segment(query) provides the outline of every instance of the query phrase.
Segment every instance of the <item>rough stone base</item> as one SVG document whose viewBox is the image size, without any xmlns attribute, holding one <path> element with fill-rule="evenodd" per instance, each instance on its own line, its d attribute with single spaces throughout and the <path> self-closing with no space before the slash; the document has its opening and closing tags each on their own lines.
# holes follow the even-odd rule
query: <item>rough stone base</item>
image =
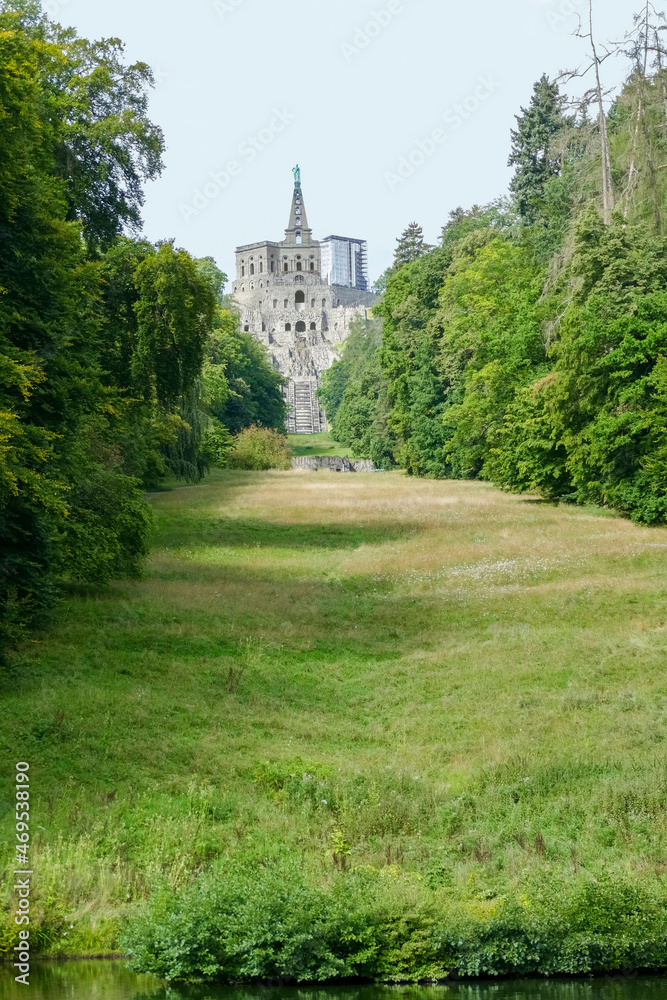
<svg viewBox="0 0 667 1000">
<path fill-rule="evenodd" d="M 300 456 L 292 459 L 292 468 L 304 470 L 315 471 L 322 469 L 339 472 L 377 472 L 372 461 L 368 460 L 351 460 L 346 457 L 326 456 L 311 457 L 307 456 Z"/>
</svg>

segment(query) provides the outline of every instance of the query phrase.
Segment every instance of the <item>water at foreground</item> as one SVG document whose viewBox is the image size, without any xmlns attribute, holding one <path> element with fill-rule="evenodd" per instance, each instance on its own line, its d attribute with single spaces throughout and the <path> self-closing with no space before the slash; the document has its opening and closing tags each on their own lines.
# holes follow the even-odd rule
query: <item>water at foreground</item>
<svg viewBox="0 0 667 1000">
<path fill-rule="evenodd" d="M 655 976 L 619 975 L 590 979 L 568 980 L 513 980 L 455 983 L 430 987 L 365 985 L 281 987 L 166 986 L 153 978 L 132 974 L 121 961 L 83 961 L 60 963 L 34 963 L 31 969 L 29 990 L 15 982 L 8 967 L 0 967 L 0 1000 L 15 1000 L 28 996 L 33 1000 L 667 1000 L 667 975 Z"/>
</svg>

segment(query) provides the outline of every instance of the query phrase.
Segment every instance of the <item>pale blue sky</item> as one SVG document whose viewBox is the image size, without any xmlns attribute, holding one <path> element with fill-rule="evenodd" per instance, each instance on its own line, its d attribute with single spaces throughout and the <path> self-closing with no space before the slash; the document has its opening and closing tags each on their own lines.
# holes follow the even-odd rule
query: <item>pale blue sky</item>
<svg viewBox="0 0 667 1000">
<path fill-rule="evenodd" d="M 44 6 L 52 16 L 88 37 L 117 36 L 126 42 L 128 59 L 148 61 L 156 73 L 157 85 L 151 99 L 151 116 L 164 129 L 167 145 L 166 168 L 160 180 L 148 186 L 144 215 L 146 236 L 152 240 L 171 237 L 197 256 L 212 255 L 231 276 L 234 246 L 262 239 L 281 239 L 287 225 L 292 185 L 291 167 L 299 161 L 309 221 L 317 239 L 332 233 L 368 239 L 371 281 L 391 263 L 395 238 L 413 218 L 423 224 L 426 238 L 434 243 L 451 208 L 489 201 L 505 192 L 511 175 L 506 165 L 515 113 L 528 102 L 535 79 L 584 60 L 584 44 L 571 36 L 585 0 L 190 0 L 187 4 L 168 0 L 51 0 Z M 641 0 L 596 0 L 599 39 L 621 38 Z M 603 68 L 609 86 L 623 78 L 626 62 L 613 58 Z"/>
</svg>

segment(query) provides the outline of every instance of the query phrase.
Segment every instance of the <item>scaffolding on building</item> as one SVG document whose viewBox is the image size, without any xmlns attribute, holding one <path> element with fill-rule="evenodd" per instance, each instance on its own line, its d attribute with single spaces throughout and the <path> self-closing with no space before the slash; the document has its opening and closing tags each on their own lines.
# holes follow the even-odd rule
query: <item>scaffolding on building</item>
<svg viewBox="0 0 667 1000">
<path fill-rule="evenodd" d="M 353 288 L 364 291 L 368 291 L 367 250 L 367 241 L 331 235 L 320 241 L 323 279 L 331 285 Z"/>
</svg>

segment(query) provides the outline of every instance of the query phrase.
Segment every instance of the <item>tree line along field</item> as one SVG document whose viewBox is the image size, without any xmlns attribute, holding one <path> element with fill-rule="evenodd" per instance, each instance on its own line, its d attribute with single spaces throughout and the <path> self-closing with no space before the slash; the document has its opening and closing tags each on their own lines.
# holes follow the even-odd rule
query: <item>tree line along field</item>
<svg viewBox="0 0 667 1000">
<path fill-rule="evenodd" d="M 270 931 L 283 903 L 313 927 L 326 906 L 339 942 L 376 935 L 363 956 L 317 966 L 389 978 L 436 976 L 452 971 L 545 971 L 553 949 L 573 966 L 663 963 L 667 779 L 664 746 L 667 529 L 641 527 L 599 509 L 557 506 L 504 494 L 484 483 L 422 480 L 399 475 L 218 471 L 198 487 L 161 494 L 152 500 L 157 522 L 146 578 L 102 587 L 70 586 L 59 629 L 44 633 L 13 656 L 4 675 L 0 726 L 3 758 L 29 760 L 34 807 L 32 937 L 48 955 L 133 953 L 139 966 L 164 974 L 198 974 L 203 939 L 189 941 L 187 908 L 223 925 L 263 927 L 264 955 L 280 965 Z M 268 911 L 220 919 L 215 883 Z M 2 887 L 5 949 L 13 943 L 10 882 Z M 9 792 L 2 799 L 4 859 L 8 863 L 12 829 Z M 531 936 L 542 943 L 539 961 L 505 946 Z M 312 979 L 315 966 L 301 956 L 283 974 Z M 236 964 L 232 978 L 252 978 Z"/>
</svg>

